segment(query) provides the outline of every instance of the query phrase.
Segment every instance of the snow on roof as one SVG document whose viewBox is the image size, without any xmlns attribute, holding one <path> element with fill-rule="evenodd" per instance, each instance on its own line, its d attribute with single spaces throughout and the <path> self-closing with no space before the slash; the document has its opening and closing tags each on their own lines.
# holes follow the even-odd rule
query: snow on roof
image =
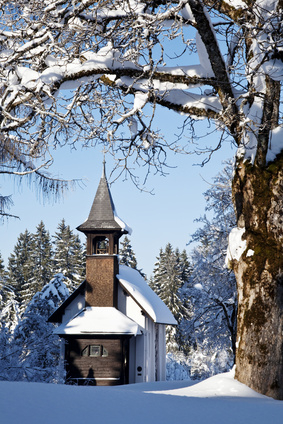
<svg viewBox="0 0 283 424">
<path fill-rule="evenodd" d="M 117 276 L 121 285 L 126 291 L 140 306 L 151 318 L 154 322 L 159 323 L 171 325 L 176 325 L 177 323 L 174 317 L 171 312 L 165 304 L 159 297 L 148 285 L 144 279 L 138 271 L 132 268 L 128 267 L 124 265 L 119 265 L 119 273 Z"/>
<path fill-rule="evenodd" d="M 126 334 L 135 335 L 140 334 L 140 330 L 138 324 L 113 307 L 86 307 L 71 320 L 58 326 L 54 331 L 55 334 L 62 335 L 96 334 Z"/>
<path fill-rule="evenodd" d="M 132 230 L 131 227 L 129 227 L 125 221 L 124 221 L 119 217 L 117 216 L 116 211 L 114 208 L 114 219 L 119 226 L 130 235 L 132 234 Z"/>
</svg>

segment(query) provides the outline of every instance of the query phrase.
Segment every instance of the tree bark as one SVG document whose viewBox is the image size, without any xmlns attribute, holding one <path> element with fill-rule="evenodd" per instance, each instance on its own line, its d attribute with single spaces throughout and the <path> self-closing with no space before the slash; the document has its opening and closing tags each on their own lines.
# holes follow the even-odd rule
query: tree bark
<svg viewBox="0 0 283 424">
<path fill-rule="evenodd" d="M 236 276 L 238 287 L 238 313 L 237 334 L 236 379 L 261 393 L 274 398 L 283 400 L 283 248 L 283 153 L 267 167 L 254 166 L 249 163 L 241 161 L 237 164 L 235 175 L 233 181 L 233 198 L 237 216 L 237 224 L 239 228 L 245 228 L 246 250 L 238 261 L 234 260 L 232 264 Z"/>
</svg>

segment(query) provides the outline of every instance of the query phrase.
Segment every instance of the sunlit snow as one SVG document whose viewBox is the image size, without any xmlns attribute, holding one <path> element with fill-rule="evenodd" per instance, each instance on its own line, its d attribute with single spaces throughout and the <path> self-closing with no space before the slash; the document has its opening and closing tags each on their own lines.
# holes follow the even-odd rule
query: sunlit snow
<svg viewBox="0 0 283 424">
<path fill-rule="evenodd" d="M 76 334 L 74 335 L 83 334 L 128 334 L 137 335 L 139 332 L 139 326 L 133 321 L 115 308 L 111 307 L 87 307 L 78 313 L 74 318 L 67 322 L 62 324 L 54 330 L 54 333 L 59 335 L 66 334 Z"/>
<path fill-rule="evenodd" d="M 238 227 L 232 229 L 229 235 L 229 240 L 226 259 L 226 264 L 230 265 L 229 264 L 229 262 L 233 260 L 237 260 L 238 261 L 243 253 L 245 251 L 247 242 L 246 243 L 246 240 L 241 239 L 245 232 L 245 228 L 238 228 Z"/>
<path fill-rule="evenodd" d="M 138 271 L 132 268 L 128 267 L 124 265 L 119 265 L 119 274 L 116 276 L 119 280 L 120 284 L 127 292 L 143 309 L 151 318 L 154 322 L 172 325 L 176 325 L 176 321 L 168 308 L 159 297 L 148 285 L 144 279 Z"/>
<path fill-rule="evenodd" d="M 35 383 L 0 382 L 0 418 L 2 423 L 17 424 L 42 424 L 61 423 L 76 424 L 80 422 L 102 422 L 106 424 L 122 423 L 127 424 L 230 424 L 282 424 L 283 402 L 277 401 L 258 394 L 244 385 L 234 380 L 232 372 L 215 376 L 199 383 L 190 380 L 150 383 L 144 383 L 113 387 L 82 387 Z"/>
</svg>

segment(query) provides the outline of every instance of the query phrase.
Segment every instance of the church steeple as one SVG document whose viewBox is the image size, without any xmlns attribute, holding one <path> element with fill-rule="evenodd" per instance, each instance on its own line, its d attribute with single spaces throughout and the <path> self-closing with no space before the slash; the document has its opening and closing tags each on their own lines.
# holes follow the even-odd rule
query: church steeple
<svg viewBox="0 0 283 424">
<path fill-rule="evenodd" d="M 107 306 L 116 307 L 117 303 L 117 283 L 116 276 L 119 271 L 118 259 L 117 256 L 119 252 L 119 238 L 124 234 L 129 232 L 126 224 L 117 217 L 114 204 L 109 187 L 105 171 L 105 160 L 104 160 L 102 174 L 92 206 L 87 220 L 77 228 L 77 229 L 85 234 L 87 238 L 86 279 L 86 292 L 85 297 L 87 306 Z"/>
<path fill-rule="evenodd" d="M 93 203 L 88 218 L 84 223 L 77 227 L 78 230 L 86 234 L 87 238 L 87 254 L 89 255 L 105 253 L 106 254 L 118 254 L 118 240 L 123 234 L 127 234 L 128 230 L 126 224 L 117 217 L 114 204 L 105 173 L 105 159 L 103 162 L 103 171 Z M 103 252 L 103 248 L 99 247 L 100 242 L 107 239 L 107 243 L 109 243 L 108 249 Z"/>
<path fill-rule="evenodd" d="M 123 230 L 124 234 L 128 232 L 117 222 L 116 217 L 116 213 L 114 204 L 106 177 L 105 172 L 105 160 L 103 163 L 103 171 L 93 203 L 87 220 L 76 229 L 85 233 L 94 230 Z"/>
</svg>

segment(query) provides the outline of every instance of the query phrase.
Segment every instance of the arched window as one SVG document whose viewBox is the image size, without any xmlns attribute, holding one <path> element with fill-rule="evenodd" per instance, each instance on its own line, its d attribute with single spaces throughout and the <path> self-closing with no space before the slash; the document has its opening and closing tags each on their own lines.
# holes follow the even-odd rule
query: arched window
<svg viewBox="0 0 283 424">
<path fill-rule="evenodd" d="M 94 254 L 108 254 L 109 252 L 109 240 L 107 237 L 99 236 L 101 237 L 96 237 L 94 240 Z"/>
</svg>

